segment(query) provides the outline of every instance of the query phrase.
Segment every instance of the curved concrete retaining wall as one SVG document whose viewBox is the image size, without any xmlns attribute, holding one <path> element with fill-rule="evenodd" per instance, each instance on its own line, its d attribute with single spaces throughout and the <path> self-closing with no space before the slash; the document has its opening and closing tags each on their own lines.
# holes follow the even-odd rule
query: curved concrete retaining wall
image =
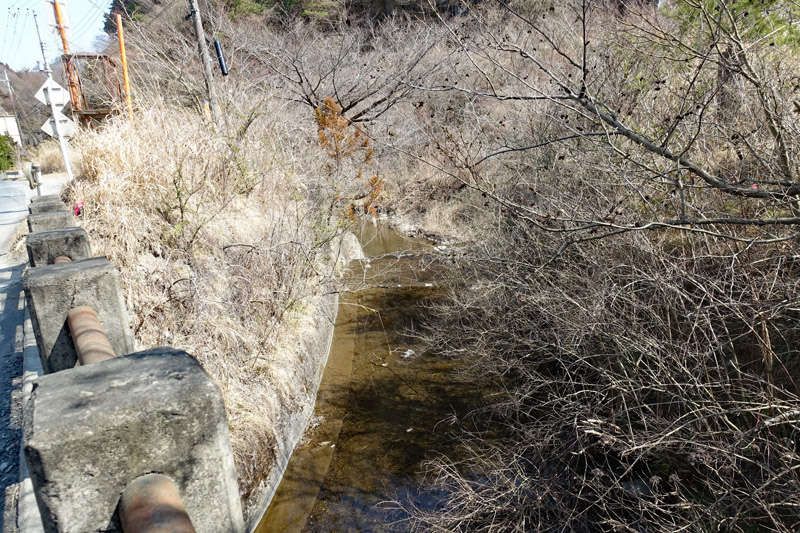
<svg viewBox="0 0 800 533">
<path fill-rule="evenodd" d="M 38 524 L 30 509 L 19 509 L 17 523 L 25 523 L 28 531 L 65 532 L 120 531 L 118 508 L 121 494 L 130 483 L 146 474 L 164 474 L 175 484 L 197 533 L 245 532 L 244 523 L 221 391 L 192 355 L 165 346 L 132 354 L 134 346 L 122 297 L 118 272 L 105 258 L 89 258 L 88 239 L 73 230 L 59 231 L 75 225 L 71 214 L 61 202 L 48 201 L 30 209 L 28 250 L 32 264 L 22 280 L 44 374 L 32 380 L 28 371 L 24 377 L 23 440 L 24 457 L 41 519 Z M 82 305 L 92 307 L 117 357 L 85 366 L 75 366 L 75 347 L 66 324 L 68 311 Z M 57 256 L 68 256 L 72 262 L 48 265 Z"/>
<path fill-rule="evenodd" d="M 309 377 L 314 393 L 310 403 L 304 405 L 302 409 L 289 414 L 286 423 L 276 432 L 279 438 L 276 445 L 276 461 L 255 495 L 251 497 L 251 505 L 247 512 L 247 531 L 253 531 L 261 520 L 277 490 L 295 447 L 304 433 L 313 414 L 316 395 L 327 361 L 333 336 L 338 307 L 338 295 L 332 283 L 328 285 L 328 294 L 321 296 L 315 315 L 314 334 L 302 340 L 302 349 L 312 361 L 318 361 Z M 356 236 L 349 232 L 345 232 L 332 251 L 332 260 L 341 267 L 353 260 L 364 259 L 364 254 Z"/>
</svg>

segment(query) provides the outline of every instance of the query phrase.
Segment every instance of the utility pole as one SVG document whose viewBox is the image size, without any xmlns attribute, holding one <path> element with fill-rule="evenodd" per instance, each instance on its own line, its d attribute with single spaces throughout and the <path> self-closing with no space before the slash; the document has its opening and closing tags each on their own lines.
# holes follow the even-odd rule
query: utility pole
<svg viewBox="0 0 800 533">
<path fill-rule="evenodd" d="M 53 101 L 47 94 L 50 108 L 53 118 L 54 126 L 64 161 L 66 173 L 70 182 L 74 180 L 71 165 L 68 146 L 65 139 L 60 130 L 59 121 L 56 119 L 58 111 Z M 34 20 L 40 45 L 46 74 L 48 79 L 52 79 L 52 74 L 47 60 L 45 46 L 42 40 L 35 11 L 34 13 Z"/>
<path fill-rule="evenodd" d="M 81 103 L 79 95 L 74 67 L 68 56 L 70 54 L 63 17 L 59 3 L 59 0 L 51 0 L 53 6 L 56 26 L 62 41 L 64 59 L 63 63 L 65 68 L 65 73 L 68 81 L 72 110 L 81 110 Z"/>
<path fill-rule="evenodd" d="M 14 97 L 13 88 L 8 77 L 7 71 L 3 71 L 5 80 L 0 80 L 6 84 L 10 99 L 15 121 L 17 125 L 17 130 L 19 134 L 20 138 L 20 145 L 24 147 L 24 140 L 18 118 Z"/>
<path fill-rule="evenodd" d="M 189 0 L 190 14 L 193 20 L 195 32 L 202 63 L 208 98 L 211 110 L 212 118 L 215 125 L 219 126 L 220 122 L 220 111 L 214 86 L 212 66 L 199 11 L 197 0 Z"/>
<path fill-rule="evenodd" d="M 38 23 L 38 18 L 35 10 L 33 13 L 34 21 L 40 45 L 41 52 L 43 60 L 44 71 L 48 78 L 51 78 L 51 73 L 48 61 L 47 61 L 45 44 L 42 40 Z"/>
</svg>

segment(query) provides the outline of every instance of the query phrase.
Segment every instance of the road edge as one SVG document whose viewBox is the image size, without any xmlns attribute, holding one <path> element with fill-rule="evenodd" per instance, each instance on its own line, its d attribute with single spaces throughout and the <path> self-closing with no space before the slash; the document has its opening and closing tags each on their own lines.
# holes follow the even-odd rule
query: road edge
<svg viewBox="0 0 800 533">
<path fill-rule="evenodd" d="M 19 452 L 20 464 L 19 468 L 20 478 L 18 485 L 17 511 L 16 516 L 16 531 L 20 533 L 44 533 L 40 514 L 24 455 L 24 444 L 21 439 Z M 21 407 L 23 421 L 25 417 L 25 413 L 33 388 L 33 381 L 40 376 L 43 372 L 29 311 L 26 304 L 23 331 L 23 355 Z"/>
</svg>

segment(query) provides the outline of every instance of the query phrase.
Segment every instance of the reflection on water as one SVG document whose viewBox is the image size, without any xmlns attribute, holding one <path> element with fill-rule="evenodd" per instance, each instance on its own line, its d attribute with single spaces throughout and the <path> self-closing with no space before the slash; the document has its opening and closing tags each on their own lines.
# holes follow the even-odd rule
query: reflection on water
<svg viewBox="0 0 800 533">
<path fill-rule="evenodd" d="M 443 453 L 453 457 L 459 447 L 454 428 L 442 420 L 453 414 L 462 414 L 479 399 L 481 392 L 452 373 L 454 362 L 426 350 L 425 344 L 413 335 L 427 304 L 436 297 L 435 281 L 442 268 L 432 244 L 404 237 L 385 226 L 366 223 L 359 237 L 369 262 L 353 262 L 346 284 L 351 292 L 341 295 L 331 351 L 315 405 L 314 427 L 307 432 L 305 441 L 296 448 L 275 497 L 256 531 L 401 531 L 407 529 L 404 512 L 385 503 L 396 500 L 424 507 L 434 506 L 438 495 L 420 490 L 420 463 L 433 454 Z"/>
</svg>

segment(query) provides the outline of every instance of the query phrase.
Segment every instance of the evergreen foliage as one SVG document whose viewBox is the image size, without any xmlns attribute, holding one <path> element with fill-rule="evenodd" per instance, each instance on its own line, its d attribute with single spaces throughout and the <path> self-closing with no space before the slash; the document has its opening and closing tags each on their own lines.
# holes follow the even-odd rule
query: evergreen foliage
<svg viewBox="0 0 800 533">
<path fill-rule="evenodd" d="M 15 154 L 16 148 L 13 139 L 8 134 L 0 135 L 0 171 L 5 171 L 13 167 L 15 159 Z"/>
<path fill-rule="evenodd" d="M 769 39 L 768 44 L 800 46 L 800 29 L 796 26 L 800 20 L 800 5 L 795 2 L 786 2 L 782 0 L 738 0 L 731 2 L 721 2 L 717 0 L 701 0 L 697 2 L 680 2 L 673 8 L 666 10 L 666 14 L 678 18 L 686 28 L 711 28 L 729 35 L 738 34 L 742 39 Z M 716 15 L 714 19 L 708 18 L 711 14 Z"/>
<path fill-rule="evenodd" d="M 135 21 L 141 21 L 150 10 L 144 3 L 139 0 L 112 0 L 108 12 L 105 17 L 103 31 L 109 34 L 116 34 L 117 31 L 115 17 L 117 13 L 123 14 L 124 18 L 129 18 Z"/>
</svg>

